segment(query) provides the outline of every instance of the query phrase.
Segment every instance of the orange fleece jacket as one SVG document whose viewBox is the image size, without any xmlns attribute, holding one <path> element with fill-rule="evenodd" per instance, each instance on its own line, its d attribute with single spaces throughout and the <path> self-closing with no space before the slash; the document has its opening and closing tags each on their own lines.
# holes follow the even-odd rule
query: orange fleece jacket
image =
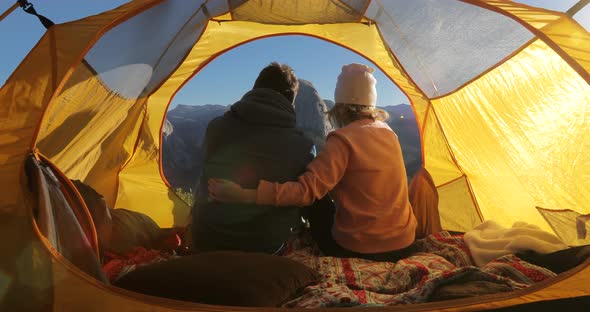
<svg viewBox="0 0 590 312">
<path fill-rule="evenodd" d="M 308 165 L 305 173 L 299 177 L 297 182 L 287 182 L 283 184 L 261 181 L 257 190 L 257 203 L 261 205 L 273 205 L 277 206 L 290 205 L 305 206 L 322 197 L 329 191 L 336 205 L 336 213 L 332 233 L 336 242 L 345 248 L 358 253 L 378 253 L 402 249 L 412 244 L 415 238 L 416 220 L 408 199 L 408 188 L 405 168 L 398 137 L 385 122 L 362 119 L 354 122 L 329 134 L 324 148 L 314 160 Z"/>
</svg>

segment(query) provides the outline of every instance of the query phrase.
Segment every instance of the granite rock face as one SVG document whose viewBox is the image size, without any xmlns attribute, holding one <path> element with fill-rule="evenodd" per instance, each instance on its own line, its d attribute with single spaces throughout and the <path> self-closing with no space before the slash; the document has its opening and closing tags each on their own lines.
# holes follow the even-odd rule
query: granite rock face
<svg viewBox="0 0 590 312">
<path fill-rule="evenodd" d="M 200 172 L 202 160 L 202 151 L 201 149 L 208 123 L 214 118 L 223 114 L 229 107 L 221 105 L 204 105 L 200 106 L 190 105 L 179 105 L 168 112 L 165 125 L 163 129 L 162 162 L 163 170 L 166 177 L 171 186 L 175 189 L 180 188 L 187 192 L 192 189 Z"/>
<path fill-rule="evenodd" d="M 305 136 L 312 140 L 318 149 L 319 151 L 324 146 L 326 135 L 332 130 L 332 126 L 328 121 L 325 112 L 328 110 L 326 104 L 317 91 L 309 81 L 301 79 L 299 79 L 299 91 L 295 100 L 295 108 L 297 120 L 297 128 L 303 131 Z"/>
</svg>

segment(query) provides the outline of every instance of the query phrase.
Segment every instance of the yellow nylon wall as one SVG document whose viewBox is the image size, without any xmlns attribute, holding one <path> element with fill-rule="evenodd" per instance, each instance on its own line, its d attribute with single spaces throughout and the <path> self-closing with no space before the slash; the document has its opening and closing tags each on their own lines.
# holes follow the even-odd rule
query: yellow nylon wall
<svg viewBox="0 0 590 312">
<path fill-rule="evenodd" d="M 23 194 L 27 184 L 24 178 L 24 161 L 27 152 L 30 148 L 32 139 L 38 125 L 44 107 L 51 96 L 55 82 L 52 73 L 55 67 L 51 61 L 52 33 L 48 32 L 25 59 L 0 90 L 0 181 L 3 186 L 2 196 L 0 196 L 0 213 L 26 215 Z"/>
<path fill-rule="evenodd" d="M 23 213 L 22 193 L 26 184 L 21 180 L 23 156 L 30 144 L 30 139 L 44 106 L 51 95 L 55 86 L 68 69 L 70 63 L 83 48 L 88 40 L 93 37 L 100 23 L 108 24 L 111 15 L 102 15 L 96 20 L 89 19 L 72 27 L 60 25 L 55 26 L 60 31 L 67 29 L 57 41 L 52 42 L 45 38 L 39 43 L 38 48 L 34 51 L 0 91 L 0 116 L 2 120 L 0 124 L 0 176 L 6 195 L 1 196 L 0 209 L 1 213 Z M 54 269 L 54 309 L 60 311 L 78 311 L 82 309 L 92 311 L 133 309 L 142 310 L 165 310 L 150 305 L 151 301 L 145 297 L 137 298 L 127 292 L 113 294 L 114 288 L 98 284 L 72 271 L 53 257 Z M 573 128 L 567 127 L 558 119 L 556 125 L 570 131 L 565 131 L 566 135 L 573 133 L 581 138 L 572 139 L 570 145 L 564 147 L 564 156 L 559 151 L 554 158 L 561 163 L 561 157 L 566 157 L 575 164 L 574 170 L 554 181 L 543 181 L 544 185 L 564 185 L 560 179 L 573 178 L 568 185 L 582 187 L 588 185 L 588 181 L 582 178 L 590 176 L 587 170 L 588 158 L 588 131 L 584 132 L 585 128 L 580 129 L 577 123 L 573 122 Z M 537 292 L 518 299 L 498 301 L 477 305 L 479 307 L 503 306 L 511 302 L 533 301 L 558 297 L 565 297 L 588 294 L 587 286 L 590 281 L 589 268 L 564 281 Z M 543 88 L 552 94 L 549 98 L 564 96 L 562 88 L 568 90 L 572 87 L 577 91 L 582 90 L 581 103 L 588 103 L 588 86 L 566 67 L 561 69 L 562 62 L 557 77 L 564 74 L 568 77 L 567 84 L 558 86 L 543 83 Z M 507 97 L 494 89 L 485 88 L 472 89 L 480 80 L 485 81 L 484 85 L 494 80 L 489 77 L 482 77 L 478 82 L 464 89 L 471 90 L 455 101 L 465 104 L 467 100 L 484 98 L 489 99 Z M 145 127 L 142 135 L 144 147 L 140 150 L 139 158 L 153 161 L 157 155 L 158 133 L 154 141 L 150 141 L 156 128 Z M 138 178 L 134 183 L 139 184 L 144 183 L 157 186 L 153 189 L 159 190 L 162 183 L 157 174 L 158 168 L 146 166 L 146 172 L 134 176 Z M 453 114 L 448 112 L 453 106 L 451 98 L 456 95 L 451 95 L 448 100 L 441 99 L 442 105 L 435 104 L 436 111 L 443 113 L 440 118 L 443 122 Z M 54 62 L 55 68 L 46 61 L 50 50 L 49 45 L 60 41 L 60 51 L 69 51 L 53 56 L 61 61 Z M 578 120 L 588 125 L 588 112 L 579 109 Z M 543 57 L 549 56 L 548 60 L 553 60 L 556 56 L 542 46 L 539 54 Z M 545 82 L 552 80 L 547 73 L 551 70 L 539 69 Z M 540 78 L 529 71 L 528 77 L 533 85 Z M 572 153 L 573 144 L 586 151 L 584 153 Z M 179 75 L 175 77 L 181 80 L 170 82 L 178 86 L 183 80 Z M 450 140 L 451 146 L 457 146 L 465 143 Z M 185 69 L 188 77 L 193 69 L 188 64 Z M 18 235 L 17 231 L 3 233 L 3 236 Z M 42 252 L 36 255 L 45 259 L 51 256 Z M 584 200 L 588 204 L 587 190 L 583 190 Z M 161 121 L 163 113 L 158 117 L 156 113 L 151 116 Z M 539 155 L 533 155 L 536 161 L 543 161 Z M 459 154 L 457 158 L 462 161 L 466 155 Z M 404 77 L 398 76 L 396 82 L 404 81 Z M 545 108 L 551 107 L 545 101 L 541 101 Z M 587 46 L 581 45 L 577 48 L 588 50 Z M 119 197 L 120 201 L 128 192 L 122 191 L 123 195 Z M 190 305 L 179 304 L 179 309 Z M 410 97 L 415 103 L 419 98 Z M 533 113 L 537 107 L 529 107 Z M 554 124 L 546 124 L 551 130 Z M 212 310 L 222 310 L 217 307 L 211 307 Z M 448 123 L 443 124 L 446 132 Z M 463 108 L 461 114 L 468 114 Z M 133 4 L 139 6 L 140 0 Z M 204 52 L 192 50 L 198 54 Z M 576 154 L 580 158 L 571 158 Z M 497 69 L 502 72 L 508 69 Z M 470 120 L 470 124 L 478 124 Z M 483 161 L 491 160 L 484 157 Z M 570 50 L 575 50 L 574 44 Z M 148 186 L 146 191 L 152 191 Z M 496 183 L 502 182 L 495 179 Z M 130 194 L 136 195 L 131 190 Z M 164 96 L 164 102 L 168 101 Z M 166 106 L 155 101 L 159 105 Z M 587 106 L 581 107 L 587 110 Z M 138 167 L 141 168 L 141 160 Z M 12 258 L 10 254 L 7 258 Z"/>
<path fill-rule="evenodd" d="M 148 99 L 146 119 L 142 130 L 137 152 L 120 174 L 119 195 L 116 205 L 147 213 L 162 226 L 181 225 L 188 221 L 189 208 L 181 203 L 162 181 L 158 164 L 158 149 L 160 141 L 160 129 L 170 99 L 178 89 L 194 72 L 214 55 L 241 43 L 252 39 L 281 33 L 304 34 L 325 38 L 331 41 L 347 46 L 372 60 L 407 93 L 414 104 L 424 110 L 427 106 L 427 101 L 406 77 L 402 74 L 398 64 L 394 63 L 388 51 L 381 41 L 379 33 L 375 25 L 369 26 L 362 24 L 315 25 L 286 26 L 280 25 L 265 25 L 247 22 L 232 22 L 224 23 L 210 22 L 200 40 L 191 51 L 185 61 L 173 74 L 167 82 Z"/>
<path fill-rule="evenodd" d="M 149 123 L 153 117 L 148 116 L 141 130 L 138 148 L 130 161 L 119 175 L 119 182 L 118 197 L 115 206 L 122 207 L 147 214 L 158 223 L 161 227 L 170 227 L 174 225 L 181 226 L 186 225 L 189 220 L 190 207 L 184 202 L 171 190 L 164 183 L 159 173 L 158 160 L 158 153 L 159 137 L 153 137 L 150 132 L 146 131 L 145 124 Z"/>
<path fill-rule="evenodd" d="M 541 40 L 537 40 L 505 63 L 455 93 L 432 102 L 457 161 L 469 178 L 484 218 L 498 221 L 508 227 L 515 221 L 523 221 L 536 224 L 550 231 L 548 226 L 534 207 L 567 208 L 584 213 L 590 212 L 590 165 L 590 139 L 588 105 L 590 98 L 590 86 L 567 63 Z"/>
<path fill-rule="evenodd" d="M 233 20 L 246 21 L 254 21 L 267 24 L 290 24 L 327 23 L 358 22 L 363 12 L 358 12 L 350 8 L 341 2 L 329 0 L 298 1 L 284 0 L 258 0 L 256 1 L 247 1 L 232 11 Z"/>
<path fill-rule="evenodd" d="M 569 19 L 564 17 L 548 26 L 541 29 L 543 32 L 557 44 L 569 55 L 587 71 L 590 71 L 590 45 L 590 37 L 587 31 L 578 24 Z"/>
<path fill-rule="evenodd" d="M 107 204 L 112 208 L 115 201 L 117 188 L 117 172 L 132 153 L 142 116 L 144 99 L 132 100 L 122 98 L 103 85 L 99 78 L 85 63 L 81 63 L 76 69 L 58 96 L 47 110 L 38 139 L 38 149 L 60 168 L 70 179 L 78 179 L 90 185 L 105 197 Z"/>
<path fill-rule="evenodd" d="M 32 145 L 32 141 L 44 110 L 56 90 L 73 65 L 100 30 L 115 20 L 154 1 L 150 0 L 139 0 L 100 15 L 92 16 L 76 22 L 54 25 L 40 40 L 2 87 L 0 93 L 0 182 L 4 185 L 3 194 L 0 198 L 0 213 L 16 213 L 23 208 L 23 190 L 27 187 L 23 177 L 23 170 L 24 158 Z"/>
<path fill-rule="evenodd" d="M 511 1 L 485 0 L 462 0 L 465 2 L 477 4 L 489 9 L 495 10 L 504 14 L 515 17 L 523 22 L 527 27 L 538 30 L 542 36 L 552 42 L 553 47 L 562 51 L 571 57 L 576 66 L 581 67 L 577 69 L 580 74 L 584 75 L 586 80 L 590 80 L 590 52 L 590 34 L 583 27 L 563 13 L 545 10 L 546 9 L 534 8 Z"/>
<path fill-rule="evenodd" d="M 464 174 L 458 166 L 450 152 L 447 140 L 442 132 L 439 121 L 434 108 L 430 106 L 426 115 L 423 127 L 422 145 L 425 152 L 424 157 L 424 166 L 431 173 L 439 195 L 439 210 L 442 228 L 447 230 L 462 231 L 466 231 L 481 223 L 477 207 L 467 183 L 467 179 Z"/>
<path fill-rule="evenodd" d="M 426 160 L 425 165 L 426 169 L 431 173 L 436 173 L 436 175 L 433 179 L 436 186 L 448 183 L 457 179 L 463 175 L 460 169 L 456 165 L 454 160 L 448 148 L 448 143 L 441 130 L 439 122 L 432 106 L 430 106 L 423 125 L 423 149 L 427 151 L 425 155 Z"/>
<path fill-rule="evenodd" d="M 469 230 L 480 224 L 482 220 L 479 215 L 477 205 L 474 201 L 471 190 L 468 184 L 468 180 L 464 175 L 455 180 L 437 187 L 439 198 L 439 213 L 441 220 L 441 227 L 446 230 L 460 231 L 464 232 Z"/>
<path fill-rule="evenodd" d="M 0 309 L 8 311 L 25 309 L 37 311 L 50 309 L 54 283 L 46 278 L 52 274 L 51 257 L 31 234 L 32 230 L 31 218 L 33 209 L 36 205 L 30 193 L 24 171 L 24 162 L 27 154 L 33 146 L 36 132 L 45 111 L 56 91 L 62 84 L 89 44 L 103 28 L 113 21 L 143 6 L 150 1 L 139 0 L 98 16 L 92 16 L 80 21 L 52 26 L 44 35 L 0 89 L 0 184 L 2 188 L 0 199 L 0 235 L 7 242 L 2 244 L 3 256 L 0 260 L 0 270 L 2 277 L 2 289 L 0 293 L 8 298 L 0 298 Z M 12 304 L 17 305 L 13 310 Z"/>
</svg>

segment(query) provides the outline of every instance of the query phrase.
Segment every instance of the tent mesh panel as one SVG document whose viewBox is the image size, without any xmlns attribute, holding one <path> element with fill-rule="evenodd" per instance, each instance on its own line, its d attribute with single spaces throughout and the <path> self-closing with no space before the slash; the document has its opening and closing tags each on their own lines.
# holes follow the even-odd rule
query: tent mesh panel
<svg viewBox="0 0 590 312">
<path fill-rule="evenodd" d="M 376 21 L 385 40 L 406 70 L 426 95 L 432 98 L 449 93 L 481 74 L 528 42 L 533 36 L 528 30 L 510 18 L 469 4 L 451 0 L 415 0 L 411 1 L 399 0 L 383 1 L 377 0 L 372 2 L 367 11 L 367 17 Z"/>
</svg>

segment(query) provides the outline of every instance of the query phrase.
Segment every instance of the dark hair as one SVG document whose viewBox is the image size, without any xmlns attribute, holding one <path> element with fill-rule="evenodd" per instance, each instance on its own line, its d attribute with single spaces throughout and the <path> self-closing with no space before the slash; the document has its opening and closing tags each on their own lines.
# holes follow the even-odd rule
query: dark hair
<svg viewBox="0 0 590 312">
<path fill-rule="evenodd" d="M 268 88 L 276 91 L 280 93 L 288 99 L 292 104 L 298 89 L 298 80 L 294 73 L 293 69 L 289 66 L 284 64 L 280 64 L 276 62 L 272 62 L 260 72 L 258 77 L 255 82 L 253 89 L 258 88 Z"/>
</svg>

